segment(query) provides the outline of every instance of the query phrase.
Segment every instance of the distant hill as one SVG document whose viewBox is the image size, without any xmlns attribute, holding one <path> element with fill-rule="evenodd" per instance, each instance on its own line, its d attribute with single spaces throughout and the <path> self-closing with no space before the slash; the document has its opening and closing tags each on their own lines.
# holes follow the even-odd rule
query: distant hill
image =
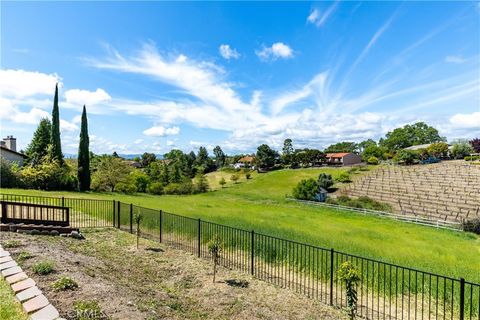
<svg viewBox="0 0 480 320">
<path fill-rule="evenodd" d="M 141 159 L 142 154 L 118 154 L 120 157 L 125 159 L 130 160 L 134 159 L 136 157 L 140 157 Z M 77 154 L 65 153 L 64 152 L 64 157 L 70 159 L 75 159 L 77 158 Z M 157 159 L 163 159 L 163 155 L 157 154 L 156 155 Z"/>
</svg>

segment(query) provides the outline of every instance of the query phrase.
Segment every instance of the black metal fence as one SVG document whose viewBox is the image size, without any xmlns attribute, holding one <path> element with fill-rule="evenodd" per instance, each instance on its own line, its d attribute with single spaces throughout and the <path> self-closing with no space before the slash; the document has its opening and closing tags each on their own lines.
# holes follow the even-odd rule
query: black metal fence
<svg viewBox="0 0 480 320">
<path fill-rule="evenodd" d="M 11 195 L 0 195 L 1 200 L 66 206 L 70 208 L 70 220 L 74 226 L 83 228 L 94 227 L 115 227 L 133 233 L 137 232 L 135 214 L 141 214 L 140 230 L 141 236 L 185 250 L 200 257 L 211 259 L 207 243 L 217 235 L 224 243 L 219 262 L 225 267 L 240 270 L 262 280 L 290 289 L 327 304 L 341 308 L 347 307 L 344 284 L 336 279 L 336 272 L 343 262 L 349 261 L 356 266 L 361 276 L 361 280 L 357 287 L 358 297 L 358 316 L 368 319 L 480 319 L 480 284 L 431 273 L 328 249 L 227 226 L 157 210 L 111 200 L 98 200 Z"/>
</svg>

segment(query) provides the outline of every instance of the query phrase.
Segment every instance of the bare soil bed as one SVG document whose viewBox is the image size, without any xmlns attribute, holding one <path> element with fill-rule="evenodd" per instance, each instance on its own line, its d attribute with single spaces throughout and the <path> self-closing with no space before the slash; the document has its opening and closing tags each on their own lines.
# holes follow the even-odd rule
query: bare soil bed
<svg viewBox="0 0 480 320">
<path fill-rule="evenodd" d="M 62 316 L 68 319 L 75 319 L 77 314 L 73 311 L 75 302 L 97 301 L 106 318 L 110 319 L 346 319 L 344 313 L 292 292 L 255 279 L 247 275 L 223 268 L 219 268 L 216 284 L 212 282 L 212 266 L 210 262 L 196 257 L 183 251 L 174 249 L 152 241 L 140 239 L 140 249 L 136 250 L 135 237 L 125 232 L 110 230 L 85 230 L 86 240 L 47 236 L 35 236 L 4 232 L 0 236 L 2 243 L 15 241 L 16 246 L 8 249 L 16 259 L 44 292 L 52 304 L 57 307 Z M 51 285 L 63 276 L 72 277 L 80 286 L 73 290 L 57 291 Z M 45 260 L 53 262 L 55 271 L 47 275 L 37 275 L 32 272 L 32 265 Z M 21 258 L 26 252 L 34 256 L 27 259 Z M 247 287 L 235 285 L 235 283 L 248 283 Z"/>
</svg>

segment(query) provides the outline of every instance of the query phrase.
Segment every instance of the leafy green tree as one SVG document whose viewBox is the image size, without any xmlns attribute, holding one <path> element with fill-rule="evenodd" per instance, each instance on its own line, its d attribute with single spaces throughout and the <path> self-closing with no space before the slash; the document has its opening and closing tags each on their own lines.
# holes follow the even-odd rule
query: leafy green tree
<svg viewBox="0 0 480 320">
<path fill-rule="evenodd" d="M 362 155 L 362 159 L 365 161 L 372 157 L 374 157 L 378 159 L 382 159 L 384 158 L 384 154 L 386 151 L 384 148 L 380 147 L 375 144 L 368 144 L 363 150 Z"/>
<path fill-rule="evenodd" d="M 388 150 L 391 151 L 403 149 L 414 145 L 427 144 L 438 142 L 443 142 L 447 140 L 445 138 L 440 136 L 438 130 L 430 126 L 423 122 L 418 122 L 412 125 L 406 125 L 403 127 L 394 129 L 393 131 L 387 133 L 385 139 L 380 139 L 380 146 L 384 147 Z"/>
<path fill-rule="evenodd" d="M 363 153 L 366 148 L 372 146 L 377 146 L 377 143 L 372 139 L 367 139 L 369 140 L 365 140 L 359 143 L 358 143 L 357 147 L 360 153 Z"/>
<path fill-rule="evenodd" d="M 265 169 L 272 168 L 275 164 L 276 161 L 278 157 L 278 153 L 274 150 L 270 148 L 267 144 L 262 144 L 257 148 L 256 157 L 256 161 L 259 168 L 263 168 Z"/>
<path fill-rule="evenodd" d="M 208 191 L 209 189 L 209 185 L 207 179 L 205 175 L 199 172 L 195 178 L 195 191 L 199 193 L 203 193 Z"/>
<path fill-rule="evenodd" d="M 104 157 L 99 160 L 96 170 L 92 176 L 92 187 L 97 190 L 103 190 L 114 191 L 115 187 L 118 183 L 127 181 L 130 173 L 132 169 L 126 162 L 119 158 L 111 156 L 107 157 Z"/>
<path fill-rule="evenodd" d="M 21 187 L 20 173 L 19 170 L 18 165 L 7 160 L 0 156 L 0 186 L 3 188 L 10 188 Z"/>
<path fill-rule="evenodd" d="M 34 134 L 31 142 L 25 150 L 25 154 L 27 158 L 26 164 L 35 165 L 39 164 L 42 158 L 44 158 L 47 154 L 48 146 L 51 141 L 51 133 L 52 129 L 50 120 L 46 118 L 42 118 Z"/>
<path fill-rule="evenodd" d="M 220 184 L 223 189 L 226 183 L 226 180 L 222 177 L 219 181 L 219 185 Z"/>
<path fill-rule="evenodd" d="M 52 113 L 51 137 L 51 142 L 50 142 L 52 146 L 51 151 L 51 158 L 58 160 L 59 164 L 63 166 L 63 155 L 61 147 L 60 130 L 59 105 L 58 107 L 58 84 L 56 84 L 55 91 L 54 101 Z"/>
<path fill-rule="evenodd" d="M 146 152 L 142 154 L 140 161 L 139 161 L 144 168 L 149 166 L 152 162 L 156 161 L 156 155 L 153 153 L 148 153 Z"/>
<path fill-rule="evenodd" d="M 462 159 L 474 152 L 474 150 L 470 144 L 467 140 L 460 139 L 453 142 L 451 152 L 452 156 L 456 159 Z"/>
<path fill-rule="evenodd" d="M 226 157 L 223 151 L 220 146 L 217 145 L 213 150 L 215 156 L 216 166 L 219 167 L 223 167 L 225 163 L 225 159 Z"/>
<path fill-rule="evenodd" d="M 135 169 L 130 173 L 132 181 L 135 186 L 137 192 L 146 192 L 149 184 L 150 184 L 150 177 L 145 173 L 138 169 Z"/>
<path fill-rule="evenodd" d="M 396 155 L 394 158 L 394 161 L 399 163 L 401 164 L 410 165 L 415 163 L 415 161 L 419 159 L 419 155 L 417 152 L 410 150 L 400 150 Z"/>
<path fill-rule="evenodd" d="M 78 160 L 78 169 L 77 174 L 79 185 L 79 191 L 86 191 L 90 189 L 91 180 L 90 165 L 89 141 L 87 115 L 86 112 L 86 108 L 84 105 L 81 120 L 80 139 L 79 143 Z"/>
<path fill-rule="evenodd" d="M 294 151 L 293 146 L 292 139 L 288 138 L 284 140 L 284 142 L 282 150 L 282 154 L 284 155 L 288 155 L 293 154 Z"/>
<path fill-rule="evenodd" d="M 206 165 L 209 158 L 208 152 L 205 147 L 201 146 L 199 149 L 196 159 L 196 162 L 198 166 L 204 166 Z"/>
<path fill-rule="evenodd" d="M 333 179 L 331 175 L 326 173 L 320 173 L 320 174 L 317 180 L 318 186 L 326 190 L 333 186 L 334 182 Z"/>
<path fill-rule="evenodd" d="M 345 142 L 341 142 L 334 144 L 331 145 L 324 150 L 325 153 L 331 153 L 348 152 L 353 153 L 358 151 L 358 147 L 356 143 L 352 142 L 347 142 L 343 141 Z"/>
<path fill-rule="evenodd" d="M 311 178 L 309 179 L 304 179 L 299 182 L 294 188 L 293 191 L 293 197 L 301 200 L 316 201 L 317 196 L 319 192 L 319 187 L 318 182 Z"/>
</svg>

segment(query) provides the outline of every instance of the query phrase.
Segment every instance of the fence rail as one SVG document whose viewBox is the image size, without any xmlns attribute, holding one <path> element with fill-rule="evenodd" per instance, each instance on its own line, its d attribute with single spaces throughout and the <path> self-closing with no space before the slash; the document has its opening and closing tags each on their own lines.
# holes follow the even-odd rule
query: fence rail
<svg viewBox="0 0 480 320">
<path fill-rule="evenodd" d="M 137 232 L 134 216 L 141 213 L 140 232 L 141 236 L 185 250 L 201 258 L 211 259 L 207 244 L 217 235 L 223 240 L 223 250 L 220 257 L 220 262 L 223 266 L 249 273 L 257 278 L 294 291 L 332 306 L 342 308 L 346 307 L 346 301 L 344 284 L 336 279 L 336 272 L 343 262 L 349 261 L 356 266 L 361 276 L 361 280 L 357 287 L 358 297 L 358 315 L 366 319 L 441 319 L 480 320 L 480 284 L 427 272 L 303 243 L 293 241 L 259 233 L 183 216 L 163 211 L 110 200 L 77 199 L 60 197 L 43 197 L 0 194 L 0 200 L 63 206 L 70 208 L 70 220 L 78 227 L 114 227 L 133 233 Z"/>
<path fill-rule="evenodd" d="M 382 211 L 367 209 L 350 207 L 334 204 L 304 200 L 300 200 L 288 197 L 286 199 L 293 202 L 297 202 L 306 204 L 311 205 L 332 208 L 338 210 L 343 210 L 372 215 L 377 216 L 386 217 L 398 220 L 405 222 L 413 223 L 426 226 L 430 226 L 438 228 L 453 230 L 462 230 L 462 224 L 457 222 L 453 222 L 444 220 L 438 220 L 429 219 L 424 217 L 403 215 Z"/>
</svg>

